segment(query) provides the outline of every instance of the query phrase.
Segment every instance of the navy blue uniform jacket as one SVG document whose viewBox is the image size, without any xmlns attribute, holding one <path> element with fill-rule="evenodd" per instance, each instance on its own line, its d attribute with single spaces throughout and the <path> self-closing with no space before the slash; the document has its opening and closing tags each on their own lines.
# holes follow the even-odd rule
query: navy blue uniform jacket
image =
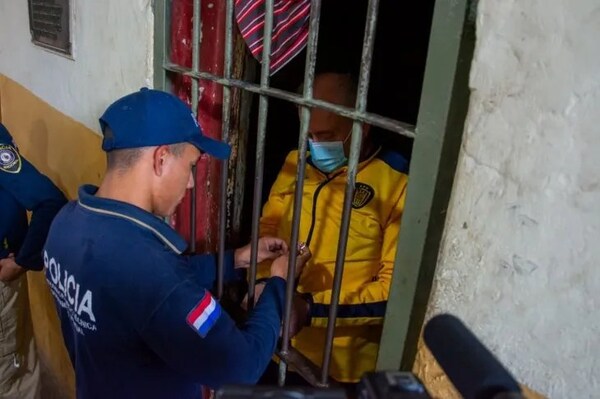
<svg viewBox="0 0 600 399">
<path fill-rule="evenodd" d="M 4 126 L 0 123 L 0 259 L 7 257 L 11 253 L 15 253 L 15 262 L 26 269 L 35 270 L 42 270 L 43 266 L 42 255 L 43 247 L 51 222 L 60 209 L 67 201 L 63 194 L 46 176 L 42 174 L 30 163 L 20 155 L 10 135 Z M 27 223 L 27 210 L 32 211 L 31 224 Z"/>
<path fill-rule="evenodd" d="M 76 372 L 77 398 L 200 398 L 201 384 L 214 388 L 230 383 L 255 383 L 260 377 L 274 352 L 279 333 L 284 301 L 285 281 L 278 277 L 270 279 L 257 305 L 245 324 L 238 327 L 207 290 L 214 287 L 216 276 L 216 258 L 212 255 L 182 256 L 187 243 L 164 221 L 134 205 L 93 196 L 98 188 L 84 185 L 79 191 L 79 200 L 66 205 L 55 219 L 49 234 L 44 253 L 46 275 L 58 308 L 65 343 Z M 226 254 L 226 281 L 243 278 L 234 268 L 232 251 Z"/>
</svg>

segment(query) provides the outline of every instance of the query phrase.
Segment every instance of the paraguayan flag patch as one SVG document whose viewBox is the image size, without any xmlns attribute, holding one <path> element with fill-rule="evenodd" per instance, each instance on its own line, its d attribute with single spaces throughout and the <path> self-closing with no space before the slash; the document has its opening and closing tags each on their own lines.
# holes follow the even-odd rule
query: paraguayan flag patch
<svg viewBox="0 0 600 399">
<path fill-rule="evenodd" d="M 187 323 L 204 338 L 216 323 L 221 313 L 221 307 L 209 292 L 205 290 L 205 295 L 200 301 L 189 313 L 186 319 Z"/>
</svg>

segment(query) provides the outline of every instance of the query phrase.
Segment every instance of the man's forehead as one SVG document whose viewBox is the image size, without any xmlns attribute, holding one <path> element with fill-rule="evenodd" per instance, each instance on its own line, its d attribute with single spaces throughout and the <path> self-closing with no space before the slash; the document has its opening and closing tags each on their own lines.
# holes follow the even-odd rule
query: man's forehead
<svg viewBox="0 0 600 399">
<path fill-rule="evenodd" d="M 341 122 L 344 118 L 341 116 L 332 112 L 323 109 L 317 108 L 313 108 L 311 113 L 310 124 L 311 130 L 317 129 L 319 130 L 333 127 Z"/>
<path fill-rule="evenodd" d="M 351 100 L 349 97 L 349 87 L 351 84 L 350 79 L 348 75 L 332 73 L 327 73 L 316 76 L 313 88 L 313 97 L 317 99 L 339 105 L 350 105 Z"/>
<path fill-rule="evenodd" d="M 329 85 L 324 87 L 315 86 L 313 93 L 313 98 L 324 101 L 337 105 L 348 106 L 348 101 L 345 94 L 343 90 L 338 87 Z"/>
</svg>

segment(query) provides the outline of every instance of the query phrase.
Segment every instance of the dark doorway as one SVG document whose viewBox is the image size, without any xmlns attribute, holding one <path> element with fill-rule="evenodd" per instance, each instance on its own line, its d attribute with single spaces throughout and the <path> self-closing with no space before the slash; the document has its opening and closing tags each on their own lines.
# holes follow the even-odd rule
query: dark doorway
<svg viewBox="0 0 600 399">
<path fill-rule="evenodd" d="M 368 102 L 368 111 L 411 124 L 415 124 L 418 113 L 434 4 L 434 0 L 403 2 L 396 0 L 382 0 L 379 9 Z M 367 0 L 324 0 L 322 6 L 316 72 L 334 72 L 351 73 L 358 77 L 361 57 L 367 5 Z M 262 205 L 266 202 L 271 187 L 288 153 L 298 147 L 299 123 L 297 110 L 294 105 L 282 100 L 270 99 L 266 134 L 264 182 L 262 196 Z M 255 170 L 256 134 L 258 119 L 258 101 L 255 97 L 251 108 L 248 147 L 248 161 L 244 197 L 244 209 L 242 217 L 241 243 L 250 239 L 254 176 Z M 281 70 L 271 77 L 271 86 L 295 92 L 302 83 L 306 53 L 302 52 Z M 394 147 L 409 159 L 412 151 L 412 139 L 374 127 L 374 136 L 382 144 Z"/>
</svg>

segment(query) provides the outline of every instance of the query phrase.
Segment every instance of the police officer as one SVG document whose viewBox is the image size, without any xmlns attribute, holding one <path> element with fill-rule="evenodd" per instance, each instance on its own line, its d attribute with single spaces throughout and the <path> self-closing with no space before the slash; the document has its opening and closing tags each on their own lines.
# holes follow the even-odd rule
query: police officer
<svg viewBox="0 0 600 399">
<path fill-rule="evenodd" d="M 79 190 L 79 199 L 65 206 L 53 223 L 44 251 L 46 274 L 57 304 L 65 343 L 75 369 L 77 396 L 81 398 L 199 398 L 201 385 L 215 388 L 228 383 L 256 383 L 274 352 L 280 328 L 287 275 L 287 245 L 283 240 L 267 237 L 259 240 L 258 261 L 274 259 L 271 273 L 261 297 L 246 323 L 238 327 L 210 293 L 216 278 L 215 255 L 185 255 L 186 242 L 161 218 L 172 214 L 188 188 L 194 186 L 192 168 L 203 152 L 224 160 L 231 152 L 227 145 L 204 136 L 189 108 L 177 98 L 167 93 L 144 88 L 120 99 L 108 107 L 100 120 L 104 138 L 101 146 L 107 153 L 107 172 L 99 188 L 85 184 Z M 225 280 L 232 281 L 242 279 L 250 261 L 250 246 L 225 253 Z M 305 254 L 299 262 L 308 260 Z"/>
<path fill-rule="evenodd" d="M 0 123 L 0 398 L 38 398 L 40 393 L 39 371 L 32 331 L 25 274 L 26 270 L 39 270 L 43 269 L 42 250 L 51 222 L 66 200 L 62 193 L 51 181 L 20 155 L 6 127 Z M 32 211 L 31 224 L 27 222 L 27 210 Z"/>
</svg>

